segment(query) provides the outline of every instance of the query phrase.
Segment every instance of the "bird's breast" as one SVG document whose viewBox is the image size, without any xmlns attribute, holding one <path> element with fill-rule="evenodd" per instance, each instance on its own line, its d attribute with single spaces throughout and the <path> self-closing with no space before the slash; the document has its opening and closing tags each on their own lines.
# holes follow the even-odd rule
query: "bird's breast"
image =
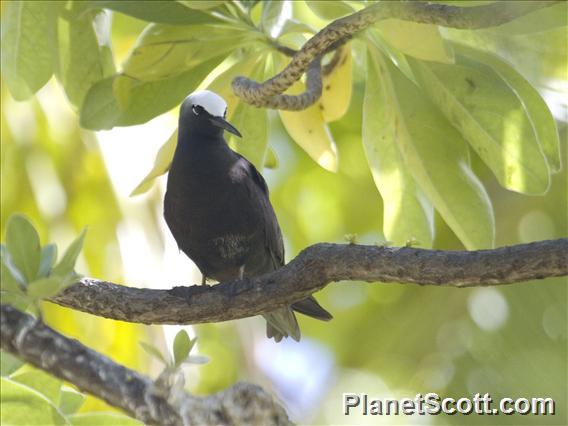
<svg viewBox="0 0 568 426">
<path fill-rule="evenodd" d="M 227 234 L 223 236 L 214 238 L 209 242 L 215 249 L 219 257 L 223 259 L 236 259 L 241 258 L 247 255 L 249 250 L 251 241 L 253 237 L 252 235 L 234 234 Z"/>
<path fill-rule="evenodd" d="M 192 173 L 188 170 L 184 174 L 183 179 L 172 179 L 173 175 L 169 175 L 168 186 L 164 202 L 164 215 L 169 227 L 181 248 L 191 246 L 203 250 L 207 247 L 218 252 L 220 256 L 226 258 L 239 255 L 246 249 L 247 243 L 259 231 L 257 211 L 245 187 L 229 173 Z"/>
</svg>

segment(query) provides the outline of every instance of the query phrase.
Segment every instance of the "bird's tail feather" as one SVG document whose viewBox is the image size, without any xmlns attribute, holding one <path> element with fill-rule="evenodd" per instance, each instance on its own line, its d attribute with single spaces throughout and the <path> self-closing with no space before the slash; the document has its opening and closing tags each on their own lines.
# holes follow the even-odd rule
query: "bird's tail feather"
<svg viewBox="0 0 568 426">
<path fill-rule="evenodd" d="M 274 338 L 275 342 L 280 342 L 285 337 L 292 337 L 294 340 L 299 341 L 301 336 L 300 329 L 295 316 L 291 308 L 287 306 L 268 313 L 263 314 L 263 316 L 267 322 L 267 329 L 266 333 L 268 338 Z"/>
<path fill-rule="evenodd" d="M 292 305 L 292 309 L 298 312 L 303 314 L 323 321 L 329 321 L 334 317 L 320 305 L 312 295 L 306 298 L 293 304 Z"/>
</svg>

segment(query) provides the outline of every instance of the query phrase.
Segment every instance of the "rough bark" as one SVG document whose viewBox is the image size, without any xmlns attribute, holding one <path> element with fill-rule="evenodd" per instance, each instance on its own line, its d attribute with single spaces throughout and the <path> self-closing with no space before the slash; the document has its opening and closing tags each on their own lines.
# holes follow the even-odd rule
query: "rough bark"
<svg viewBox="0 0 568 426">
<path fill-rule="evenodd" d="M 205 397 L 195 397 L 184 392 L 180 395 L 170 395 L 168 390 L 157 385 L 149 378 L 114 362 L 109 358 L 85 346 L 76 340 L 63 336 L 40 321 L 8 305 L 1 305 L 0 321 L 2 350 L 9 352 L 21 359 L 57 377 L 73 384 L 82 391 L 104 400 L 111 405 L 121 409 L 131 416 L 147 424 L 174 425 L 242 425 L 246 424 L 265 425 L 286 425 L 291 424 L 284 409 L 273 400 L 272 396 L 258 386 L 242 383 L 233 386 L 222 392 Z"/>
<path fill-rule="evenodd" d="M 335 281 L 356 280 L 360 281 L 431 285 L 462 288 L 476 286 L 501 285 L 538 279 L 568 275 L 568 238 L 478 251 L 452 251 L 430 250 L 407 247 L 385 247 L 350 244 L 317 244 L 306 249 L 281 269 L 257 278 L 233 281 L 212 286 L 198 285 L 162 290 L 132 288 L 87 277 L 50 300 L 54 303 L 96 315 L 119 320 L 149 324 L 190 324 L 231 320 L 257 315 L 297 301 Z"/>
</svg>

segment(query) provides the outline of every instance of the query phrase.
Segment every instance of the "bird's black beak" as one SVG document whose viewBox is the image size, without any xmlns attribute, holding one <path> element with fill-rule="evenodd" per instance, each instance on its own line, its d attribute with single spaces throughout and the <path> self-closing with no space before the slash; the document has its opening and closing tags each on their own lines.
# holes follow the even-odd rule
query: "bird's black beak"
<svg viewBox="0 0 568 426">
<path fill-rule="evenodd" d="M 226 130 L 231 133 L 239 137 L 242 137 L 241 133 L 232 125 L 227 121 L 224 118 L 220 117 L 213 116 L 209 118 L 209 119 L 212 124 L 216 126 Z"/>
</svg>

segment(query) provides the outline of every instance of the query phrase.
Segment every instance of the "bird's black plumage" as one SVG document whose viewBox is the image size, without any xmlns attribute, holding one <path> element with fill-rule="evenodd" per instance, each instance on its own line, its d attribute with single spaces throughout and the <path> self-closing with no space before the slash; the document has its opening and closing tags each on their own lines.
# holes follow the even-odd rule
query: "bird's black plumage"
<svg viewBox="0 0 568 426">
<path fill-rule="evenodd" d="M 205 96 L 204 104 L 213 99 L 216 103 L 211 108 L 219 112 L 221 98 L 211 92 L 199 92 L 198 96 L 191 95 L 183 102 L 180 114 L 177 146 L 168 177 L 167 190 L 164 201 L 164 213 L 165 219 L 180 249 L 193 260 L 205 277 L 221 281 L 226 281 L 245 276 L 257 276 L 277 269 L 284 264 L 284 247 L 278 222 L 270 202 L 266 182 L 254 166 L 248 160 L 229 148 L 223 136 L 223 129 L 239 134 L 237 130 L 219 116 L 211 113 L 198 102 Z M 267 320 L 267 335 L 277 341 L 289 336 L 299 341 L 300 333 L 296 319 L 290 307 L 284 307 L 264 315 Z M 312 296 L 291 306 L 299 312 L 323 320 L 331 320 L 331 315 L 321 307 Z"/>
</svg>

